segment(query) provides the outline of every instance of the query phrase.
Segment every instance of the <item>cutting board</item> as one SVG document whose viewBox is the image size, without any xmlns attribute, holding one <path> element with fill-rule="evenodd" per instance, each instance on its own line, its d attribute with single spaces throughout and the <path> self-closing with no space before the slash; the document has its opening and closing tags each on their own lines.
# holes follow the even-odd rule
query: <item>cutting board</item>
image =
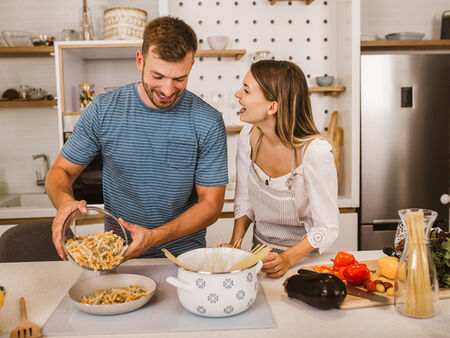
<svg viewBox="0 0 450 338">
<path fill-rule="evenodd" d="M 345 310 L 350 309 L 365 308 L 379 306 L 394 305 L 394 296 L 388 296 L 384 293 L 374 292 L 387 298 L 388 298 L 388 302 L 378 302 L 372 301 L 368 299 L 357 297 L 351 295 L 347 295 L 343 303 L 340 308 Z M 379 271 L 377 263 L 377 260 L 372 260 L 370 261 L 363 261 L 359 263 L 365 263 L 370 270 L 375 270 L 377 275 L 379 275 Z M 445 289 L 440 289 L 439 296 L 440 299 L 450 299 L 450 288 Z M 312 265 L 307 267 L 301 267 L 305 269 L 313 270 Z M 389 280 L 393 284 L 394 286 L 394 280 Z M 366 290 L 362 285 L 360 289 Z M 326 266 L 332 268 L 332 264 Z"/>
</svg>

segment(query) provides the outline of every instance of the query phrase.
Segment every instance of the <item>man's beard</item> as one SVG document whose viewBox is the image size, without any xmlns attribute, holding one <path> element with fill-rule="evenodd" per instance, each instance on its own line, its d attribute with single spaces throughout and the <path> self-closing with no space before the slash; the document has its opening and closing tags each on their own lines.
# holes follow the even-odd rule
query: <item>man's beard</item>
<svg viewBox="0 0 450 338">
<path fill-rule="evenodd" d="M 147 86 L 147 85 L 142 78 L 142 81 L 143 87 L 146 93 L 148 98 L 153 104 L 153 105 L 159 109 L 167 109 L 171 107 L 177 100 L 181 94 L 183 92 L 181 91 L 177 91 L 172 94 L 173 97 L 170 101 L 162 103 L 157 99 L 157 95 L 155 90 L 153 90 Z"/>
</svg>

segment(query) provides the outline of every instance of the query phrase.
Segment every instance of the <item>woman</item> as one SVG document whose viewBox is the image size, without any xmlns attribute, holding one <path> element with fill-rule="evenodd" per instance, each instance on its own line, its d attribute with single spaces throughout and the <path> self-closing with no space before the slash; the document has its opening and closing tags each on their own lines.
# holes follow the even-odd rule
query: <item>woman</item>
<svg viewBox="0 0 450 338">
<path fill-rule="evenodd" d="M 244 236 L 250 224 L 255 221 L 253 237 L 254 244 L 265 244 L 274 248 L 264 260 L 262 270 L 268 276 L 274 278 L 281 276 L 300 259 L 315 249 L 322 253 L 334 242 L 338 235 L 337 176 L 331 145 L 320 134 L 314 124 L 306 80 L 300 68 L 291 62 L 270 60 L 263 60 L 253 64 L 244 79 L 242 88 L 235 94 L 241 106 L 240 120 L 250 124 L 242 129 L 239 138 L 237 153 L 236 170 L 235 221 L 231 244 L 236 246 Z"/>
</svg>

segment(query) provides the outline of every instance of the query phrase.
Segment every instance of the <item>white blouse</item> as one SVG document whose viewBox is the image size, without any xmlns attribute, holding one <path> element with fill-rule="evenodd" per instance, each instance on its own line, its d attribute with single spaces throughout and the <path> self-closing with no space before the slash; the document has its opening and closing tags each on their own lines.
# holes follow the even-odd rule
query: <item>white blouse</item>
<svg viewBox="0 0 450 338">
<path fill-rule="evenodd" d="M 337 176 L 331 145 L 324 139 L 315 139 L 309 145 L 304 154 L 302 164 L 295 169 L 295 195 L 299 218 L 304 222 L 308 240 L 312 247 L 319 249 L 319 253 L 325 252 L 338 237 L 339 229 L 339 210 L 337 204 Z M 242 130 L 239 137 L 236 160 L 236 186 L 234 204 L 235 220 L 245 215 L 254 221 L 255 217 L 252 206 L 249 202 L 248 179 L 251 162 L 250 132 L 253 125 L 246 125 Z M 261 178 L 268 181 L 271 188 L 278 190 L 286 190 L 285 182 L 290 173 L 280 177 L 271 178 L 255 164 L 255 168 Z"/>
</svg>

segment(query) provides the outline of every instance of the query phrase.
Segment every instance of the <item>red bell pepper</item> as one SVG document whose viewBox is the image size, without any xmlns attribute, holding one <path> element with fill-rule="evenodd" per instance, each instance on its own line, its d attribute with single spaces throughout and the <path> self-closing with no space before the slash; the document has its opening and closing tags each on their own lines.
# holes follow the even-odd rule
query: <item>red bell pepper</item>
<svg viewBox="0 0 450 338">
<path fill-rule="evenodd" d="M 338 271 L 340 267 L 344 267 L 357 263 L 354 256 L 351 254 L 344 252 L 338 252 L 335 257 L 333 261 L 334 261 L 333 270 Z"/>
<path fill-rule="evenodd" d="M 347 267 L 347 268 L 343 270 L 343 274 L 347 282 L 348 283 L 352 285 L 360 285 L 364 283 L 365 281 L 370 279 L 370 271 L 367 267 L 366 264 L 354 264 Z"/>
</svg>

